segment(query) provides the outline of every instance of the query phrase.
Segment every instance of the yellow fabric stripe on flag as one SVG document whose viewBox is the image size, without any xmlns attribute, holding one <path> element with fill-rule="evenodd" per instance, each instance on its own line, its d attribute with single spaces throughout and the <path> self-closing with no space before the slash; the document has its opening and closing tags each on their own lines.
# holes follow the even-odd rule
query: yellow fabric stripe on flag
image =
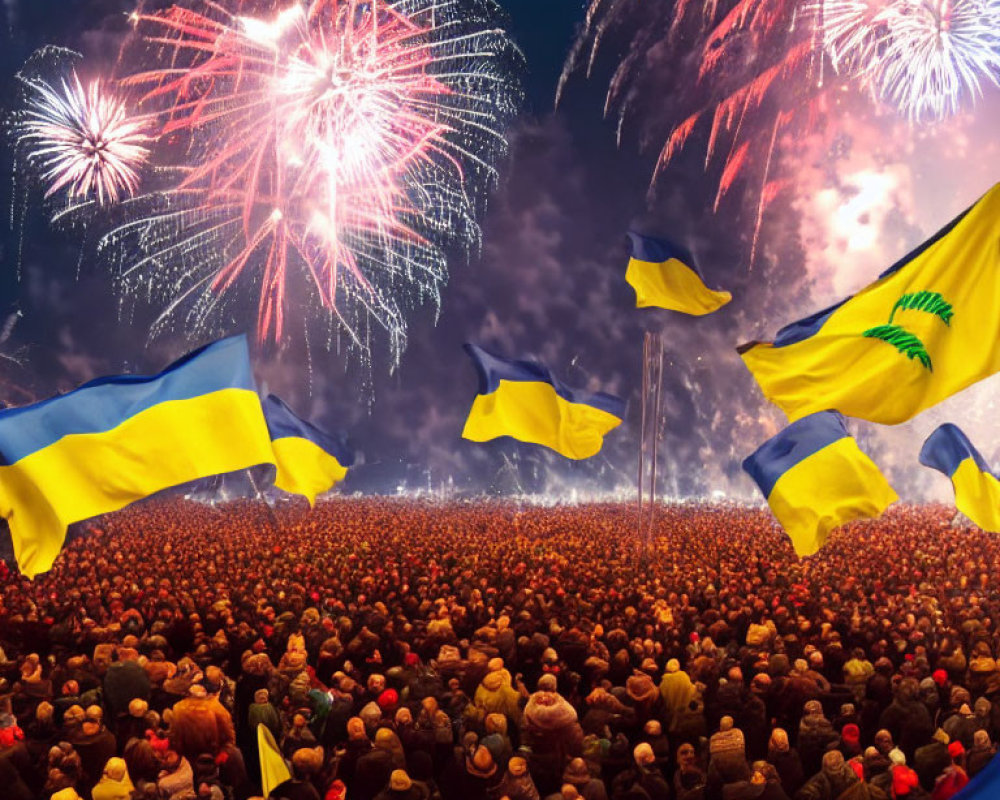
<svg viewBox="0 0 1000 800">
<path fill-rule="evenodd" d="M 0 514 L 9 521 L 15 555 L 22 572 L 31 577 L 50 568 L 63 544 L 67 525 L 118 509 L 167 488 L 202 478 L 275 462 L 257 394 L 245 389 L 230 388 L 187 399 L 162 402 L 126 420 L 113 429 L 98 433 L 70 434 L 8 466 L 0 466 Z"/>
<path fill-rule="evenodd" d="M 878 517 L 899 498 L 872 460 L 861 450 L 853 438 L 845 437 L 819 450 L 785 472 L 777 481 L 768 499 L 769 506 L 791 539 L 798 556 L 813 555 L 824 545 L 830 532 L 843 524 L 857 519 Z"/>
<path fill-rule="evenodd" d="M 741 349 L 741 356 L 764 392 L 793 421 L 819 411 L 834 409 L 845 415 L 884 424 L 899 424 L 1000 369 L 1000 189 L 997 185 L 961 217 L 885 275 L 837 307 L 785 328 L 773 343 L 754 343 Z"/>
<path fill-rule="evenodd" d="M 656 307 L 697 316 L 710 314 L 730 302 L 732 298 L 731 292 L 710 290 L 695 271 L 676 258 L 672 258 L 662 263 L 654 263 L 631 258 L 626 273 L 626 280 L 635 290 L 637 298 L 636 308 Z"/>
<path fill-rule="evenodd" d="M 284 491 L 305 496 L 309 500 L 310 506 L 314 504 L 317 495 L 327 491 L 346 477 L 348 470 L 333 456 L 312 441 L 299 437 L 285 437 L 273 441 L 273 447 L 278 469 L 274 485 Z"/>
<path fill-rule="evenodd" d="M 263 794 L 265 798 L 270 796 L 271 792 L 281 784 L 291 779 L 291 773 L 269 729 L 262 723 L 257 727 L 258 755 L 260 764 Z"/>
<path fill-rule="evenodd" d="M 1000 532 L 1000 481 L 990 473 L 983 472 L 972 458 L 968 458 L 959 465 L 952 477 L 955 494 L 955 505 L 960 511 L 981 529 L 995 533 Z"/>
<path fill-rule="evenodd" d="M 505 436 L 549 447 L 567 458 L 578 460 L 589 458 L 600 452 L 604 435 L 622 423 L 621 419 L 601 409 L 581 403 L 572 403 L 557 394 L 553 385 L 541 382 L 500 380 L 498 389 L 488 394 L 480 394 L 475 398 L 462 435 L 466 439 L 483 442 Z"/>
</svg>

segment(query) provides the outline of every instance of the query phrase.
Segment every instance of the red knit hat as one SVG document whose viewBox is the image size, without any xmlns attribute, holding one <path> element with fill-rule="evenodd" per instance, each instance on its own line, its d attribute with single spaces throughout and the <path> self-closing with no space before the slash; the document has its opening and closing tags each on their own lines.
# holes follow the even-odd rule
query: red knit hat
<svg viewBox="0 0 1000 800">
<path fill-rule="evenodd" d="M 860 741 L 860 731 L 858 725 L 852 723 L 844 726 L 842 730 L 842 738 L 845 743 L 853 745 L 857 745 Z"/>
<path fill-rule="evenodd" d="M 915 771 L 904 765 L 897 765 L 892 768 L 892 780 L 893 796 L 897 798 L 902 797 L 909 796 L 910 792 L 919 785 L 919 780 Z"/>
<path fill-rule="evenodd" d="M 961 757 L 965 754 L 965 750 L 961 742 L 962 741 L 953 741 L 948 746 L 948 751 L 953 760 Z"/>
<path fill-rule="evenodd" d="M 932 678 L 936 684 L 940 687 L 945 685 L 948 680 L 948 676 L 946 671 L 942 669 L 938 669 L 933 672 Z"/>
<path fill-rule="evenodd" d="M 378 696 L 377 703 L 383 712 L 395 710 L 399 700 L 397 691 L 393 689 L 387 689 Z"/>
</svg>

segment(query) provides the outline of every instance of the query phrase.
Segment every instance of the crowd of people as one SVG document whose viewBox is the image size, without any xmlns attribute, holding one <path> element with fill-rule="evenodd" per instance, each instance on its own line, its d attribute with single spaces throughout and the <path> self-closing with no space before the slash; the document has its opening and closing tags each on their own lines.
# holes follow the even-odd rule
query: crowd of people
<svg viewBox="0 0 1000 800">
<path fill-rule="evenodd" d="M 239 501 L 219 508 L 180 500 L 146 502 L 97 521 L 66 547 L 52 571 L 30 581 L 11 570 L 0 576 L 0 788 L 4 800 L 244 799 L 261 795 L 292 800 L 550 800 L 949 800 L 991 761 L 1000 727 L 1000 539 L 954 523 L 950 507 L 902 508 L 838 532 L 819 555 L 800 562 L 767 511 L 727 506 L 686 505 L 659 509 L 651 534 L 638 534 L 634 508 L 611 505 L 543 508 L 501 503 L 436 504 L 405 500 L 343 498 L 308 507 Z M 270 739 L 278 754 L 260 759 L 260 742 Z"/>
</svg>

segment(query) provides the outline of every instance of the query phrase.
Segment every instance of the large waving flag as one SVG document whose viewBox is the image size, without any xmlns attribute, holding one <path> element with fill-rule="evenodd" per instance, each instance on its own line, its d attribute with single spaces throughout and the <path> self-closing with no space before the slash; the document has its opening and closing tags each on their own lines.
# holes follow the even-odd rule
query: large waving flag
<svg viewBox="0 0 1000 800">
<path fill-rule="evenodd" d="M 116 510 L 159 491 L 205 477 L 274 462 L 270 440 L 253 379 L 246 341 L 243 336 L 222 340 L 191 353 L 154 376 L 123 375 L 97 379 L 69 393 L 28 406 L 0 411 L 0 514 L 8 521 L 20 570 L 31 577 L 50 568 L 60 550 L 69 524 Z"/>
<path fill-rule="evenodd" d="M 846 415 L 886 424 L 900 423 L 1000 369 L 1000 188 L 998 184 L 973 206 L 858 294 L 781 330 L 773 343 L 752 343 L 739 348 L 744 361 L 769 399 L 795 420 L 821 410 L 834 409 Z"/>
<path fill-rule="evenodd" d="M 964 433 L 955 425 L 946 422 L 934 431 L 925 442 L 918 457 L 922 464 L 940 471 L 951 479 L 954 487 L 956 507 L 979 527 L 989 532 L 1000 532 L 1000 481 L 992 474 L 983 458 Z"/>
<path fill-rule="evenodd" d="M 263 409 L 272 441 L 277 468 L 275 486 L 287 492 L 305 496 L 312 506 L 315 502 L 316 496 L 330 489 L 345 478 L 349 467 L 354 464 L 354 454 L 342 441 L 300 418 L 278 397 L 270 394 L 263 402 Z"/>
<path fill-rule="evenodd" d="M 466 344 L 465 348 L 474 361 L 480 380 L 479 394 L 475 399 L 462 435 L 466 439 L 482 442 L 506 436 L 525 442 L 547 446 L 569 459 L 582 460 L 596 455 L 602 448 L 604 435 L 621 424 L 625 414 L 625 402 L 620 398 L 604 393 L 590 393 L 572 389 L 559 382 L 544 365 L 530 361 L 514 361 L 497 357 L 474 345 Z"/>
<path fill-rule="evenodd" d="M 638 308 L 657 307 L 698 316 L 710 314 L 731 301 L 732 296 L 730 292 L 709 290 L 706 286 L 693 257 L 687 249 L 669 241 L 644 236 L 634 232 L 629 232 L 630 259 L 626 273 L 626 280 L 636 291 Z"/>
<path fill-rule="evenodd" d="M 875 465 L 846 430 L 842 417 L 833 411 L 817 413 L 795 422 L 764 444 L 743 462 L 743 468 L 757 483 L 773 512 L 790 537 L 797 554 L 803 556 L 813 555 L 824 545 L 830 531 L 852 520 L 879 517 L 898 496 Z"/>
</svg>

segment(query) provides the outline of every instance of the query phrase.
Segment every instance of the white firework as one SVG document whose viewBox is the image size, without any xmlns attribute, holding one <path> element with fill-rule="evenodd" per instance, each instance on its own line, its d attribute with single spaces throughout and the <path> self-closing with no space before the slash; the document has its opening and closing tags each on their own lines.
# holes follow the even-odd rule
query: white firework
<svg viewBox="0 0 1000 800">
<path fill-rule="evenodd" d="M 24 150 L 28 162 L 40 171 L 47 198 L 66 188 L 71 200 L 95 198 L 100 205 L 115 203 L 126 196 L 133 197 L 139 187 L 141 170 L 148 160 L 150 138 L 141 119 L 130 117 L 124 102 L 96 79 L 85 87 L 75 71 L 55 86 L 43 80 L 25 80 L 31 96 L 17 129 L 20 147 Z"/>
</svg>

